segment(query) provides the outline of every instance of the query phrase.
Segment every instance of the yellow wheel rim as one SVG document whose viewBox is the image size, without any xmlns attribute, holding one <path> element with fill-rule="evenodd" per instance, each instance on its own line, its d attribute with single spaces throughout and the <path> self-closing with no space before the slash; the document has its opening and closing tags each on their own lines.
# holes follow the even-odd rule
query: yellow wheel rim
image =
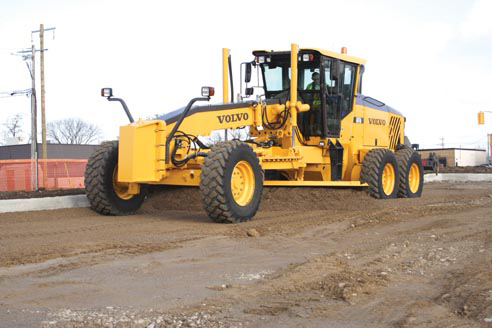
<svg viewBox="0 0 492 328">
<path fill-rule="evenodd" d="M 412 193 L 416 193 L 418 191 L 420 183 L 420 175 L 419 166 L 415 163 L 413 163 L 410 168 L 408 178 L 408 182 L 409 188 Z"/>
<path fill-rule="evenodd" d="M 245 206 L 249 204 L 253 197 L 255 188 L 255 181 L 253 169 L 249 163 L 245 161 L 239 161 L 235 166 L 232 173 L 231 184 L 231 189 L 233 197 L 236 203 L 240 206 Z"/>
<path fill-rule="evenodd" d="M 387 163 L 384 168 L 382 174 L 382 184 L 383 192 L 388 196 L 392 194 L 394 190 L 395 182 L 395 171 L 393 165 L 389 163 Z"/>
<path fill-rule="evenodd" d="M 116 166 L 113 173 L 113 188 L 117 196 L 122 199 L 125 200 L 131 199 L 134 195 L 129 193 L 129 185 L 128 183 L 120 182 L 117 181 L 118 173 L 118 167 Z"/>
</svg>

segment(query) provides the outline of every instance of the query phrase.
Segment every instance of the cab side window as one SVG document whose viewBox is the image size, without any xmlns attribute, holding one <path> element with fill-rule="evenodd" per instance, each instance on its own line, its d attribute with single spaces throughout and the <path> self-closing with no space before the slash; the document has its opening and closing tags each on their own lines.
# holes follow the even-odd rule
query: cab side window
<svg viewBox="0 0 492 328">
<path fill-rule="evenodd" d="M 341 83 L 342 105 L 341 118 L 345 117 L 348 113 L 352 111 L 353 106 L 354 90 L 355 85 L 356 65 L 346 63 L 342 63 L 341 75 L 341 81 L 344 83 Z"/>
<path fill-rule="evenodd" d="M 331 71 L 335 60 L 330 59 L 323 62 L 324 66 L 325 100 L 325 108 L 324 113 L 326 125 L 325 131 L 326 131 L 328 135 L 338 135 L 340 130 L 340 106 L 342 98 L 338 96 L 338 85 L 340 85 L 337 80 L 331 80 L 332 76 Z"/>
<path fill-rule="evenodd" d="M 328 135 L 339 135 L 341 126 L 341 121 L 347 114 L 351 112 L 353 107 L 354 91 L 356 77 L 357 65 L 344 62 L 333 59 L 323 61 L 324 73 L 324 102 L 325 100 L 323 113 L 326 126 L 325 132 L 326 131 Z M 336 75 L 331 74 L 336 64 L 338 67 Z"/>
</svg>

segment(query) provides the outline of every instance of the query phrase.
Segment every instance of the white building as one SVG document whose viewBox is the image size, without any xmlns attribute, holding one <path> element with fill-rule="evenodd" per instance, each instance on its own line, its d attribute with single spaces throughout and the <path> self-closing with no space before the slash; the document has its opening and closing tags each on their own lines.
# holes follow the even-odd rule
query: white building
<svg viewBox="0 0 492 328">
<path fill-rule="evenodd" d="M 480 149 L 454 148 L 438 148 L 434 149 L 421 149 L 417 150 L 423 159 L 429 158 L 429 154 L 432 152 L 436 153 L 439 157 L 441 165 L 446 166 L 475 166 L 480 165 L 486 163 L 487 157 L 486 150 Z"/>
</svg>

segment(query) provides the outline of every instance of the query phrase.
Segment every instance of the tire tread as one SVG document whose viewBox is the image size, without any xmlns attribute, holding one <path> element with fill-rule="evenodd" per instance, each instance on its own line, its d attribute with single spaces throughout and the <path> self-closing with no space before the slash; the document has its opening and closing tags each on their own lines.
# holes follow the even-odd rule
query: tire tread
<svg viewBox="0 0 492 328">
<path fill-rule="evenodd" d="M 110 197 L 110 193 L 113 192 L 106 184 L 106 173 L 108 169 L 108 165 L 111 165 L 111 156 L 118 152 L 118 141 L 109 141 L 101 144 L 99 148 L 94 152 L 91 155 L 88 160 L 84 177 L 85 181 L 85 191 L 91 208 L 99 214 L 108 215 L 118 215 L 118 216 L 135 214 L 136 210 L 127 210 L 123 211 L 114 205 Z"/>
<path fill-rule="evenodd" d="M 209 217 L 218 223 L 237 223 L 247 221 L 252 217 L 240 217 L 234 213 L 228 203 L 225 187 L 223 187 L 227 180 L 225 174 L 226 166 L 231 155 L 237 148 L 245 146 L 251 148 L 239 140 L 232 140 L 234 141 L 220 142 L 213 146 L 210 151 L 202 166 L 202 170 L 200 182 L 200 189 L 203 206 Z M 259 161 L 257 157 L 256 160 L 259 166 Z M 261 193 L 262 188 L 259 189 Z"/>
<path fill-rule="evenodd" d="M 387 154 L 392 152 L 388 149 L 382 148 L 374 148 L 367 153 L 364 158 L 360 178 L 360 182 L 368 184 L 368 191 L 371 196 L 377 199 L 383 198 L 380 190 L 379 181 L 380 170 L 383 160 L 383 159 Z M 399 170 L 396 167 L 395 170 Z"/>
</svg>

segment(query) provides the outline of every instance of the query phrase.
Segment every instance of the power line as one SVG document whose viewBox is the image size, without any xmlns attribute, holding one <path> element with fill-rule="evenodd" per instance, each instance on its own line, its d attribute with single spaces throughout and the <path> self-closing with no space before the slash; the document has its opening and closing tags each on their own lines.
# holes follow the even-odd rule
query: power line
<svg viewBox="0 0 492 328">
<path fill-rule="evenodd" d="M 32 93 L 32 89 L 26 89 L 22 90 L 17 90 L 6 92 L 0 92 L 0 98 L 9 98 L 15 96 L 19 96 L 24 95 L 28 96 Z"/>
</svg>

